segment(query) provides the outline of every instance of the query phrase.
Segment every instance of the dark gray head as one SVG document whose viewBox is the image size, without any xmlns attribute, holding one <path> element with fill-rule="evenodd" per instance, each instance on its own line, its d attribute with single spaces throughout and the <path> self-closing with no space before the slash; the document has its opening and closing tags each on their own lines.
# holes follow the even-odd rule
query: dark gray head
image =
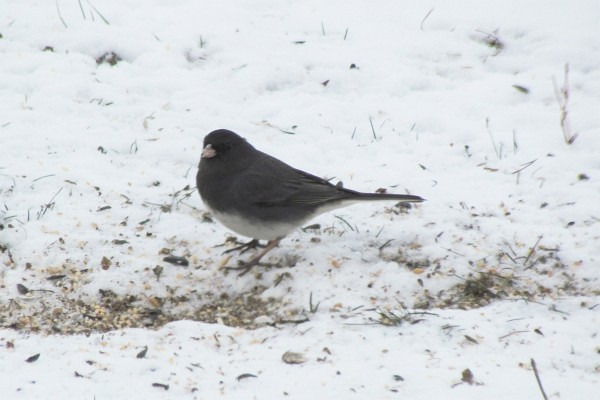
<svg viewBox="0 0 600 400">
<path fill-rule="evenodd" d="M 237 163 L 245 155 L 254 151 L 255 151 L 254 147 L 248 143 L 245 139 L 233 132 L 225 129 L 221 129 L 210 132 L 204 139 L 204 143 L 201 158 L 201 162 L 211 162 L 216 161 Z"/>
<path fill-rule="evenodd" d="M 240 172 L 247 170 L 252 163 L 256 160 L 256 157 L 259 152 L 243 138 L 231 131 L 223 129 L 219 129 L 208 134 L 204 139 L 204 146 L 201 155 L 197 177 L 197 186 L 203 199 L 215 193 L 221 188 L 225 188 L 232 184 Z"/>
</svg>

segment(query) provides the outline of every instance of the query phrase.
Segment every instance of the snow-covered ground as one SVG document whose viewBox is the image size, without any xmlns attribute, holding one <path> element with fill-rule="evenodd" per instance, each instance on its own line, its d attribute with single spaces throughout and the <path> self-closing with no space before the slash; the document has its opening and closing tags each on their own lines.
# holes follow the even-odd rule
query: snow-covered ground
<svg viewBox="0 0 600 400">
<path fill-rule="evenodd" d="M 0 11 L 0 399 L 197 398 L 315 399 L 454 398 L 543 398 L 531 359 L 548 398 L 598 399 L 600 391 L 600 7 L 597 1 L 339 1 L 31 1 L 3 0 Z M 204 135 L 217 128 L 234 129 L 258 148 L 294 166 L 360 190 L 418 194 L 429 201 L 407 209 L 391 203 L 355 206 L 322 215 L 283 241 L 267 258 L 279 268 L 258 268 L 241 278 L 222 268 L 250 255 L 221 254 L 234 244 L 233 233 L 211 219 L 195 190 L 195 174 Z M 189 265 L 166 262 L 169 256 L 183 257 Z"/>
</svg>

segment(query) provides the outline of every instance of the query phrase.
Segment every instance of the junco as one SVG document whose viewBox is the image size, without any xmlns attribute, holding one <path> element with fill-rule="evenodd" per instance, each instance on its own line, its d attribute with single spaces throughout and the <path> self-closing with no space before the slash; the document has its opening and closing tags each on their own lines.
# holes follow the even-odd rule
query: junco
<svg viewBox="0 0 600 400">
<path fill-rule="evenodd" d="M 341 184 L 333 185 L 324 179 L 294 168 L 275 158 L 256 149 L 242 137 L 229 130 L 219 129 L 208 134 L 205 138 L 197 175 L 197 187 L 204 204 L 217 220 L 236 233 L 253 239 L 252 241 L 235 249 L 257 247 L 259 238 L 268 240 L 268 244 L 261 252 L 237 269 L 242 271 L 241 276 L 258 264 L 264 255 L 277 246 L 281 239 L 298 227 L 322 213 L 362 201 L 389 200 L 404 202 L 423 202 L 423 198 L 413 195 L 374 193 L 363 193 L 343 188 Z"/>
</svg>

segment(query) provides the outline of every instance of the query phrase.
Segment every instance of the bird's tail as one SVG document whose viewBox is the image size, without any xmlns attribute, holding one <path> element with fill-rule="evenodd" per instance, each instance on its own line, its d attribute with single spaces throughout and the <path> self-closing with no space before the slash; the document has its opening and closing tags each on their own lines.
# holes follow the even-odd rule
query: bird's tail
<svg viewBox="0 0 600 400">
<path fill-rule="evenodd" d="M 416 203 L 425 201 L 425 199 L 419 196 L 413 195 L 399 194 L 377 193 L 369 193 L 355 192 L 354 197 L 358 200 L 395 200 L 401 202 L 405 202 Z"/>
</svg>

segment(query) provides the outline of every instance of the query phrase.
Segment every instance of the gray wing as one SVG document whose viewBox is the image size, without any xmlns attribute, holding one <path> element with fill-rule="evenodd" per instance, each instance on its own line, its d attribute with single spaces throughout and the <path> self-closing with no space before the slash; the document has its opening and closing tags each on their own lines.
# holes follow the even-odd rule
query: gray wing
<svg viewBox="0 0 600 400">
<path fill-rule="evenodd" d="M 359 194 L 352 191 L 338 187 L 321 178 L 296 169 L 264 153 L 262 157 L 256 157 L 255 161 L 244 173 L 239 175 L 235 187 L 237 188 L 236 193 L 243 197 L 255 206 L 274 207 L 303 206 L 316 207 L 332 201 L 351 198 Z"/>
</svg>

